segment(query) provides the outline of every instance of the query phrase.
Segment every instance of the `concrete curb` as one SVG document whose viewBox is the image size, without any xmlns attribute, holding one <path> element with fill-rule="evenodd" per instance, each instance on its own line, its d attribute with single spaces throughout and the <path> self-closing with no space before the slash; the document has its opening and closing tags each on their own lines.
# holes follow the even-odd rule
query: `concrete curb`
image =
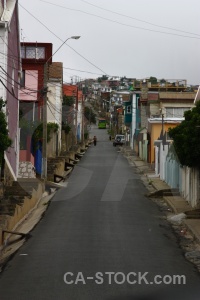
<svg viewBox="0 0 200 300">
<path fill-rule="evenodd" d="M 183 220 L 183 223 L 194 238 L 199 242 L 200 242 L 200 219 L 196 220 L 198 219 L 185 219 L 187 220 Z"/>
</svg>

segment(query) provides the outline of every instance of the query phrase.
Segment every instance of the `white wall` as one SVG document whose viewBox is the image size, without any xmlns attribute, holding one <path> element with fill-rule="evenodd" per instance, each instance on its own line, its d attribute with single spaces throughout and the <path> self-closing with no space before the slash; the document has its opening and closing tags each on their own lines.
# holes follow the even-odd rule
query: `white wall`
<svg viewBox="0 0 200 300">
<path fill-rule="evenodd" d="M 48 97 L 47 104 L 48 102 L 47 111 L 47 122 L 57 123 L 59 126 L 58 135 L 59 151 L 61 148 L 61 141 L 62 121 L 62 83 L 58 81 L 54 82 L 49 82 L 48 85 L 48 90 L 47 99 Z"/>
<path fill-rule="evenodd" d="M 199 205 L 199 198 L 200 194 L 199 185 L 199 170 L 197 169 L 187 167 L 183 167 L 182 169 L 181 167 L 181 183 L 180 192 L 183 197 L 189 202 L 191 206 L 195 208 L 196 207 Z"/>
<path fill-rule="evenodd" d="M 166 161 L 165 165 L 165 171 L 164 178 L 160 178 L 165 180 L 168 185 L 172 188 L 178 188 L 181 195 L 193 208 L 195 208 L 199 206 L 200 191 L 200 177 L 199 170 L 195 168 L 191 168 L 184 166 L 183 168 L 180 164 L 176 156 L 176 154 L 171 151 L 167 157 L 167 162 L 165 157 L 160 155 L 161 159 L 161 165 Z"/>
</svg>

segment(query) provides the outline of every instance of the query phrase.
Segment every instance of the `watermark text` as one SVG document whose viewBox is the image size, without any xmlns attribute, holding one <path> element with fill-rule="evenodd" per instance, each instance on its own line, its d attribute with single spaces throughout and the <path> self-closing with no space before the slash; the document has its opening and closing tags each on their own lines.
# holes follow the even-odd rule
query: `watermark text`
<svg viewBox="0 0 200 300">
<path fill-rule="evenodd" d="M 140 272 L 136 273 L 137 272 L 130 272 L 126 274 L 122 272 L 97 272 L 92 276 L 87 276 L 81 272 L 77 272 L 76 274 L 71 272 L 66 272 L 63 278 L 65 283 L 69 285 L 73 284 L 77 285 L 78 284 L 86 284 L 90 281 L 91 282 L 92 281 L 96 284 L 100 285 L 101 284 L 106 283 L 110 285 L 112 284 L 116 284 L 121 285 L 126 283 L 132 285 L 137 285 L 146 284 L 146 285 L 153 284 L 158 285 L 162 284 L 169 285 L 185 285 L 186 283 L 186 276 L 184 275 L 155 275 L 150 281 L 150 276 L 149 272 L 143 272 L 145 273 Z"/>
</svg>

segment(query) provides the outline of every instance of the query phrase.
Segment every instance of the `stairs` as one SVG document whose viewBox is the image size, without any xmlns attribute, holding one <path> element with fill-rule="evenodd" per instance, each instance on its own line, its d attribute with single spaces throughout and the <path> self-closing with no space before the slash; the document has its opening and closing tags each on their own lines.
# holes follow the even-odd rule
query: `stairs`
<svg viewBox="0 0 200 300">
<path fill-rule="evenodd" d="M 18 179 L 18 181 L 14 181 L 11 186 L 5 186 L 4 189 L 4 195 L 0 200 L 0 215 L 7 215 L 12 216 L 16 213 L 15 212 L 17 205 L 22 206 L 23 206 L 25 198 L 27 199 L 31 199 L 32 197 L 33 190 L 37 190 L 39 186 L 40 181 L 38 179 L 34 178 L 20 178 L 22 179 Z"/>
<path fill-rule="evenodd" d="M 161 197 L 180 196 L 180 193 L 178 189 L 169 188 L 167 189 L 163 189 L 157 190 L 153 192 L 152 192 L 147 196 L 150 197 Z"/>
<path fill-rule="evenodd" d="M 172 188 L 167 191 L 163 191 L 163 197 L 164 197 L 167 196 L 165 197 L 170 196 L 180 196 L 180 194 L 179 189 Z"/>
</svg>

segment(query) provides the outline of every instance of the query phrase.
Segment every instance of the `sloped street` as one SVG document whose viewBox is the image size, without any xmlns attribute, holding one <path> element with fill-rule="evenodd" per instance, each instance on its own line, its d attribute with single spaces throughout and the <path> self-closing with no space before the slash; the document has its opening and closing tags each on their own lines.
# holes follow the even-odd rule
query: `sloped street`
<svg viewBox="0 0 200 300">
<path fill-rule="evenodd" d="M 17 299 L 23 300 L 32 299 L 88 300 L 135 299 L 175 299 L 179 297 L 183 299 L 199 299 L 199 275 L 194 266 L 185 259 L 174 234 L 157 205 L 146 196 L 147 190 L 134 166 L 129 164 L 127 160 L 109 140 L 106 130 L 99 130 L 93 127 L 90 135 L 97 135 L 97 146 L 92 145 L 75 168 L 68 180 L 67 187 L 59 190 L 51 201 L 50 205 L 43 218 L 32 232 L 32 236 L 20 249 L 8 263 L 0 276 L 0 298 L 4 300 Z M 173 284 L 172 279 L 178 275 L 182 276 L 183 282 Z"/>
</svg>

